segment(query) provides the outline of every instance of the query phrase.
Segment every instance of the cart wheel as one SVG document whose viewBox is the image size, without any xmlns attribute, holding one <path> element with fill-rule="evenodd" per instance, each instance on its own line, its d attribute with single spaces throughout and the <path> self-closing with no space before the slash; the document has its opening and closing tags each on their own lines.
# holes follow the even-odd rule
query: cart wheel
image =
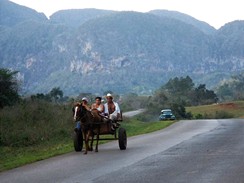
<svg viewBox="0 0 244 183">
<path fill-rule="evenodd" d="M 75 132 L 74 133 L 74 139 L 73 137 L 74 143 L 74 148 L 76 152 L 82 151 L 83 145 L 83 137 L 82 132 L 83 131 L 79 130 Z"/>
<path fill-rule="evenodd" d="M 119 141 L 118 139 L 119 143 L 120 150 L 125 150 L 127 146 L 127 139 L 126 130 L 123 128 L 119 128 L 118 135 Z"/>
</svg>

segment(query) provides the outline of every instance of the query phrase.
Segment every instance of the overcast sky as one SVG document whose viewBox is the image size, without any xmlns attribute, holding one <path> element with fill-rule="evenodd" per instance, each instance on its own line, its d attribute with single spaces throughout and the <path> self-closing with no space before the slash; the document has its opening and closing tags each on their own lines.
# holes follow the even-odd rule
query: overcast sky
<svg viewBox="0 0 244 183">
<path fill-rule="evenodd" d="M 117 11 L 129 10 L 141 12 L 145 12 L 156 9 L 161 9 L 178 11 L 189 15 L 199 20 L 206 22 L 217 29 L 224 25 L 226 23 L 236 20 L 244 20 L 244 11 L 243 0 L 11 0 L 11 1 L 28 7 L 34 9 L 39 12 L 43 12 L 48 17 L 55 12 L 59 10 L 66 9 L 74 9 L 93 8 L 109 10 L 119 10 Z"/>
</svg>

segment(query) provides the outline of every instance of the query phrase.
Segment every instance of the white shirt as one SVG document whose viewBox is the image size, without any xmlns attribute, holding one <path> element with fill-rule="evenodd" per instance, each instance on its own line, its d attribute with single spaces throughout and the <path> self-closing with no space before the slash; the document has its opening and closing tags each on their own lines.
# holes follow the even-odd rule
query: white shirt
<svg viewBox="0 0 244 183">
<path fill-rule="evenodd" d="M 115 107 L 115 111 L 111 114 L 109 115 L 118 115 L 116 114 L 120 113 L 120 109 L 118 103 L 114 102 L 113 103 Z M 104 113 L 107 114 L 105 113 L 109 114 L 108 107 L 108 103 L 105 103 L 104 106 L 104 110 L 105 108 Z"/>
</svg>

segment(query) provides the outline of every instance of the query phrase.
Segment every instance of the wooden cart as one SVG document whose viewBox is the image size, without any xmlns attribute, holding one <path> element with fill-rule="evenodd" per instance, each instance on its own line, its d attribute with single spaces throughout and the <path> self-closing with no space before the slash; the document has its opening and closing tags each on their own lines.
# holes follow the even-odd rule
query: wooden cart
<svg viewBox="0 0 244 183">
<path fill-rule="evenodd" d="M 120 122 L 123 120 L 115 121 L 113 122 L 116 124 L 116 128 L 115 126 L 113 131 L 112 128 L 112 124 L 111 120 L 107 120 L 109 121 L 103 123 L 99 123 L 100 125 L 99 141 L 100 140 L 118 140 L 118 142 L 120 150 L 125 150 L 127 146 L 127 138 L 126 131 L 124 128 L 120 127 Z M 82 131 L 81 129 L 74 131 L 74 147 L 75 151 L 82 151 L 83 147 L 83 136 Z M 110 135 L 113 137 L 109 138 L 102 138 L 102 135 Z M 94 141 L 96 140 L 94 137 Z M 96 137 L 96 134 L 95 135 Z"/>
</svg>

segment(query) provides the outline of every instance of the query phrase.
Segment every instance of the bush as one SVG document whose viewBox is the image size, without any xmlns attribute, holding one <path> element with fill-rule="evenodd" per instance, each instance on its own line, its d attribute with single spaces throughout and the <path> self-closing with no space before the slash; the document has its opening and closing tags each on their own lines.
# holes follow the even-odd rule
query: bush
<svg viewBox="0 0 244 183">
<path fill-rule="evenodd" d="M 216 111 L 215 114 L 204 113 L 203 115 L 201 114 L 199 114 L 195 115 L 195 119 L 225 119 L 232 118 L 235 116 L 225 111 Z"/>
<path fill-rule="evenodd" d="M 225 111 L 216 111 L 215 115 L 215 119 L 225 119 L 232 118 L 235 116 Z"/>
<path fill-rule="evenodd" d="M 203 115 L 201 114 L 197 114 L 196 116 L 195 114 L 195 119 L 203 119 Z"/>
<path fill-rule="evenodd" d="M 145 112 L 144 113 L 137 116 L 136 115 L 136 119 L 139 121 L 146 122 L 158 121 L 159 119 L 159 114 L 157 117 L 156 115 Z"/>
</svg>

